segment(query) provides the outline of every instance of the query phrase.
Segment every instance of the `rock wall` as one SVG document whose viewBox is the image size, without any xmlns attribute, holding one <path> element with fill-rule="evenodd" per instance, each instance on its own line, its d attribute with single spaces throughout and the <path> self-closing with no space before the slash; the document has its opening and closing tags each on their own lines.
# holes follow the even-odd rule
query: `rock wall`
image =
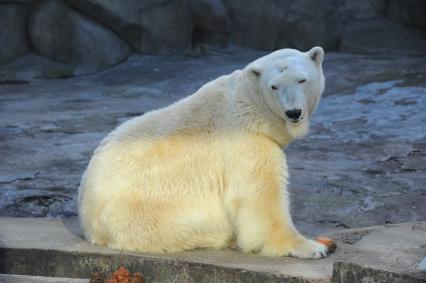
<svg viewBox="0 0 426 283">
<path fill-rule="evenodd" d="M 0 64 L 4 63 L 19 56 L 24 54 L 29 51 L 29 46 L 26 31 L 26 22 L 30 7 L 28 5 L 21 3 L 0 3 Z"/>
<path fill-rule="evenodd" d="M 343 0 L 316 1 L 310 0 L 121 0 L 0 0 L 0 64 L 8 62 L 28 52 L 33 51 L 52 60 L 78 66 L 87 66 L 102 68 L 114 65 L 124 60 L 132 53 L 153 54 L 180 54 L 190 52 L 194 46 L 205 45 L 224 47 L 230 44 L 251 48 L 269 50 L 288 47 L 305 50 L 315 45 L 320 45 L 330 50 L 359 53 L 426 55 L 426 0 L 365 0 L 361 1 Z"/>
<path fill-rule="evenodd" d="M 51 59 L 73 65 L 84 66 L 106 67 L 117 63 L 127 58 L 132 52 L 129 46 L 113 32 L 101 24 L 77 12 L 61 1 L 53 0 L 48 0 L 42 2 L 34 8 L 29 17 L 28 30 L 30 40 L 35 51 L 40 54 Z"/>
</svg>

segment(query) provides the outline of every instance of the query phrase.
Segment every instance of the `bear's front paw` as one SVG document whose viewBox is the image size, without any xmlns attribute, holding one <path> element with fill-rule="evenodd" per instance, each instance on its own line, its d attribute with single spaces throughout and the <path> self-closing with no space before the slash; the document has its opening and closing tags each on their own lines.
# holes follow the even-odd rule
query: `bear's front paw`
<svg viewBox="0 0 426 283">
<path fill-rule="evenodd" d="M 319 242 L 312 240 L 307 239 L 302 242 L 294 249 L 291 251 L 289 255 L 294 257 L 303 258 L 323 258 L 329 255 L 330 251 L 328 247 L 325 245 Z"/>
</svg>

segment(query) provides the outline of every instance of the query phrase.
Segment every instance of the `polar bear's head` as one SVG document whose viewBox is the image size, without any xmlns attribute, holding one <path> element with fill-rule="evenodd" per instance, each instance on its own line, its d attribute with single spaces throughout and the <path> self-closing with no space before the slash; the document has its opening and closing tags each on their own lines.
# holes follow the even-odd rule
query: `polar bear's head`
<svg viewBox="0 0 426 283">
<path fill-rule="evenodd" d="M 309 119 L 317 107 L 322 93 L 324 89 L 325 82 L 322 67 L 324 52 L 321 47 L 315 47 L 306 52 L 302 52 L 292 49 L 284 49 L 276 51 L 253 62 L 245 68 L 246 74 L 258 90 L 259 95 L 263 96 L 265 102 L 274 113 L 286 121 L 287 126 L 297 137 L 299 128 L 302 136 L 307 130 Z"/>
</svg>

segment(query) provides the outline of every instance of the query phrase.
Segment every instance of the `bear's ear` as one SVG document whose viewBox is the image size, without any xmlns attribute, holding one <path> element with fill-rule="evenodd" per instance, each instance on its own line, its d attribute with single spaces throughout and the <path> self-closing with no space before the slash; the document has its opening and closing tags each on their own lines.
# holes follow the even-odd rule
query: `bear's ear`
<svg viewBox="0 0 426 283">
<path fill-rule="evenodd" d="M 307 53 L 311 60 L 315 62 L 317 65 L 321 65 L 323 61 L 324 55 L 324 51 L 322 47 L 317 46 L 315 47 L 314 47 L 310 50 Z"/>
<path fill-rule="evenodd" d="M 261 71 L 260 66 L 253 64 L 249 66 L 248 65 L 247 71 L 247 75 L 250 80 L 255 84 L 257 84 L 259 80 L 261 73 Z"/>
</svg>

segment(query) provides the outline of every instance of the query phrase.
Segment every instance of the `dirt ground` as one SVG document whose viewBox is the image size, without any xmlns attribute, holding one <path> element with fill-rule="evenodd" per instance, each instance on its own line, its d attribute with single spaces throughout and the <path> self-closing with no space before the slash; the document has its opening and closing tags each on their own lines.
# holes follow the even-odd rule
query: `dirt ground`
<svg viewBox="0 0 426 283">
<path fill-rule="evenodd" d="M 287 148 L 293 216 L 297 226 L 303 231 L 312 234 L 343 228 L 410 221 L 426 221 L 426 57 L 401 57 L 371 56 L 327 53 L 324 66 L 327 83 L 326 92 L 313 118 L 310 134 L 305 138 L 295 142 Z M 230 49 L 223 51 L 211 51 L 208 55 L 197 57 L 132 56 L 129 60 L 113 68 L 93 74 L 82 75 L 88 71 L 49 62 L 33 55 L 27 56 L 11 64 L 0 67 L 0 216 L 27 217 L 74 217 L 77 212 L 76 202 L 77 190 L 81 176 L 95 147 L 106 134 L 123 121 L 168 104 L 192 93 L 206 82 L 240 68 L 265 53 L 240 49 Z"/>
</svg>

